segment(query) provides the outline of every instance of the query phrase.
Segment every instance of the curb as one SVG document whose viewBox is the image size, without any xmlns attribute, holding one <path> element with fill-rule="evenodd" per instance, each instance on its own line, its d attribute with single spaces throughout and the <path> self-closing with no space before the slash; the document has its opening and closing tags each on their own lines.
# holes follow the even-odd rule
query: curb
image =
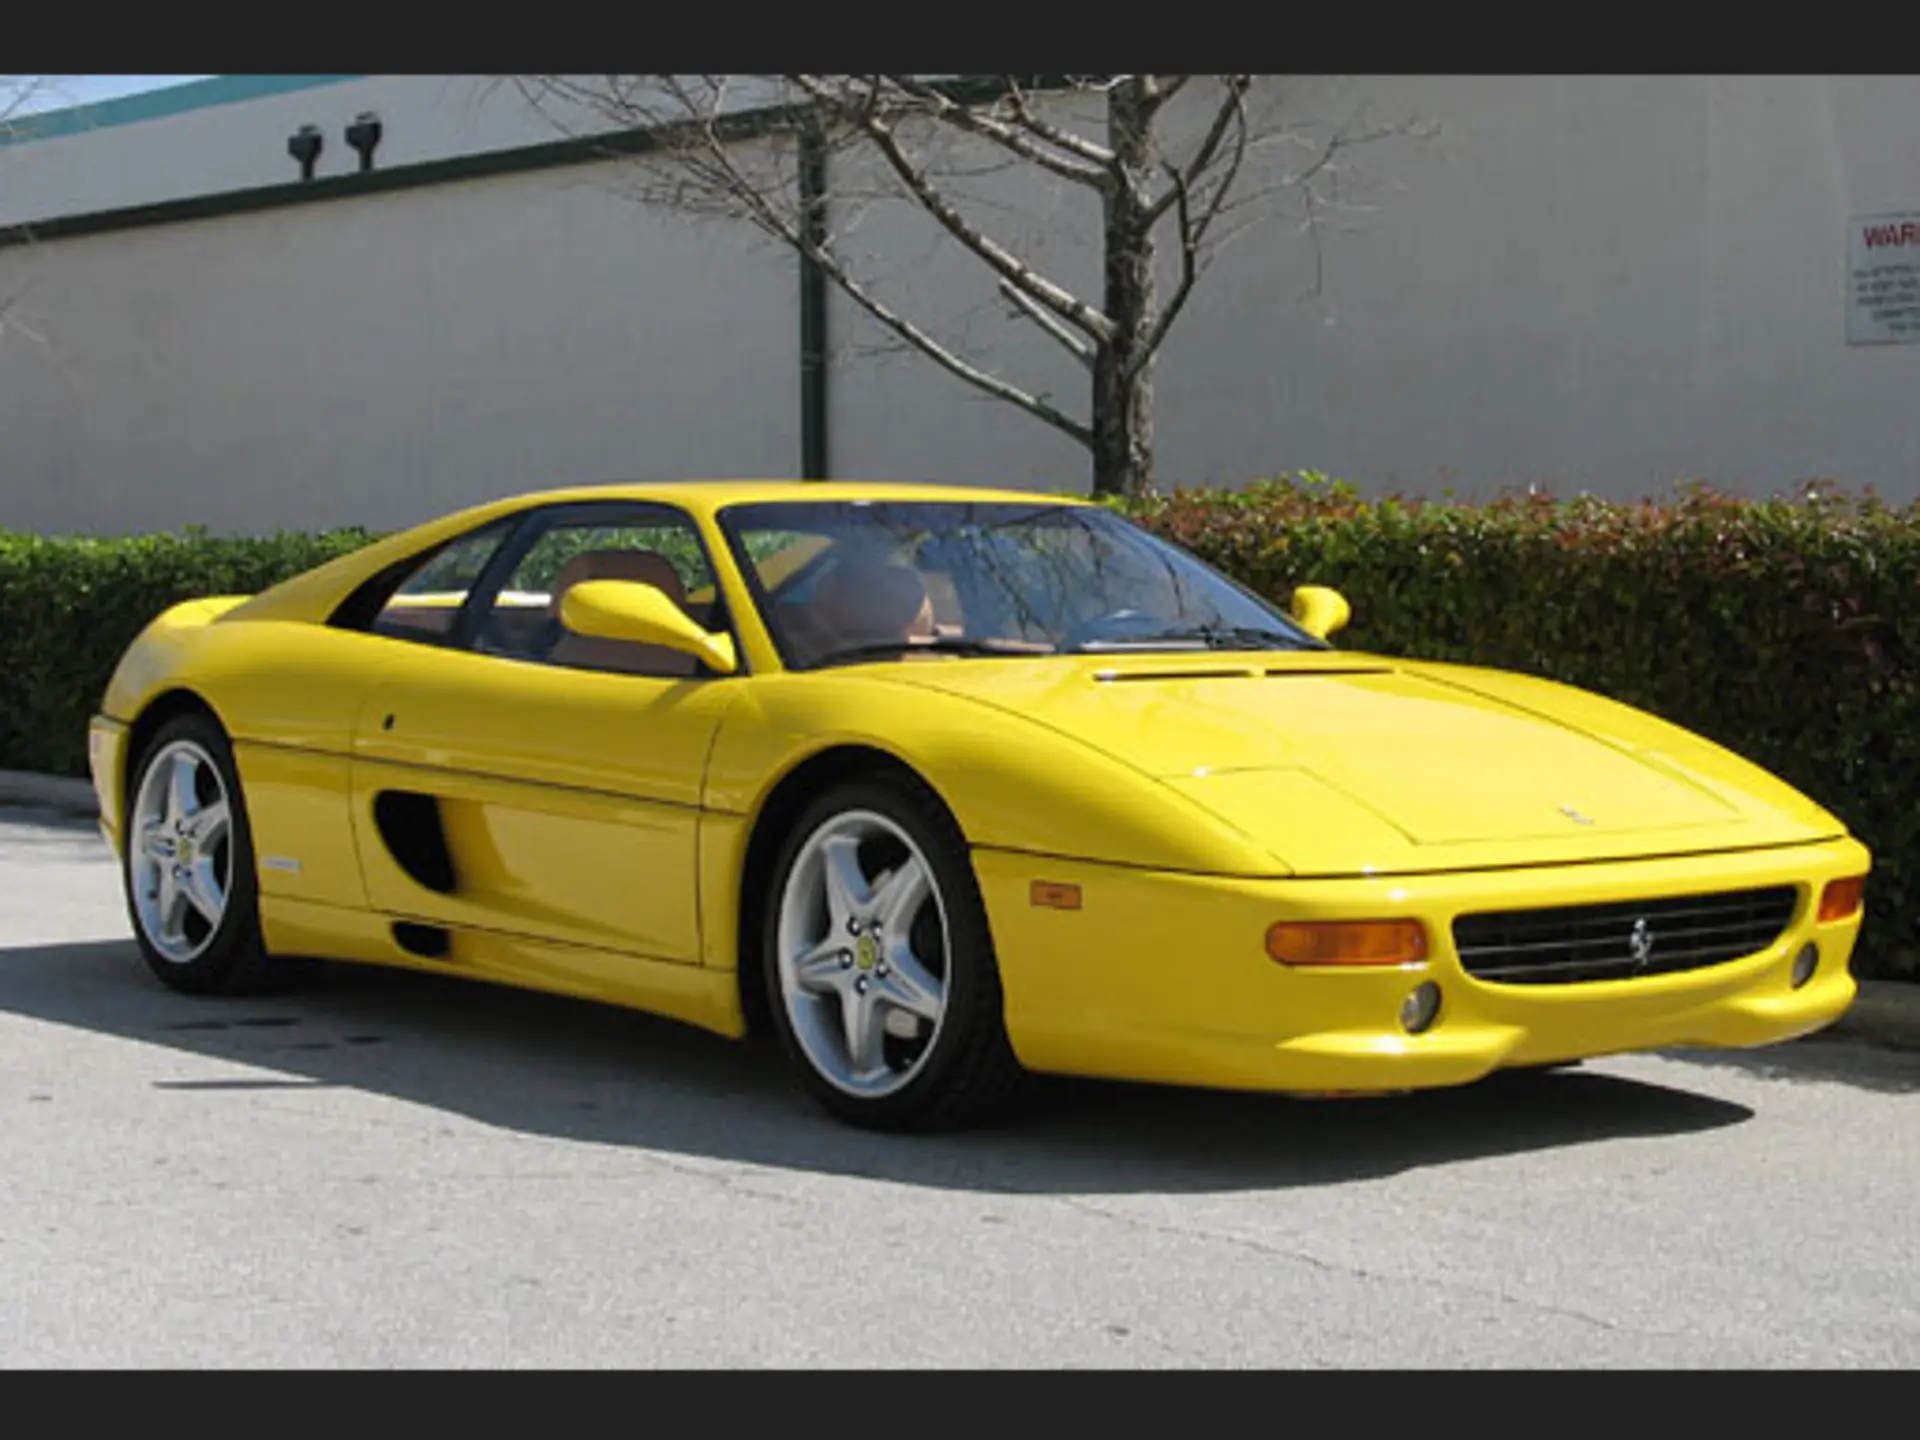
<svg viewBox="0 0 1920 1440">
<path fill-rule="evenodd" d="M 1855 1036 L 1891 1048 L 1920 1051 L 1920 983 L 1864 979 L 1858 981 L 1858 996 L 1848 1011 L 1826 1029 L 1826 1034 Z M 98 818 L 97 801 L 90 780 L 0 769 L 0 805 L 41 807 L 84 818 Z"/>
<path fill-rule="evenodd" d="M 91 783 L 88 779 L 7 770 L 0 770 L 0 804 L 46 808 L 85 818 L 98 818 L 98 803 Z"/>
</svg>

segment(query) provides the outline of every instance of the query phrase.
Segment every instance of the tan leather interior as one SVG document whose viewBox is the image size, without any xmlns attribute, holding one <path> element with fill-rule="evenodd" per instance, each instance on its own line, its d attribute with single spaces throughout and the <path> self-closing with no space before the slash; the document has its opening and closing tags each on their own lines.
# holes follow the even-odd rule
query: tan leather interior
<svg viewBox="0 0 1920 1440">
<path fill-rule="evenodd" d="M 861 558 L 847 560 L 822 579 L 809 606 L 808 618 L 831 648 L 929 638 L 935 634 L 934 612 L 929 592 L 917 572 L 905 566 Z"/>
</svg>

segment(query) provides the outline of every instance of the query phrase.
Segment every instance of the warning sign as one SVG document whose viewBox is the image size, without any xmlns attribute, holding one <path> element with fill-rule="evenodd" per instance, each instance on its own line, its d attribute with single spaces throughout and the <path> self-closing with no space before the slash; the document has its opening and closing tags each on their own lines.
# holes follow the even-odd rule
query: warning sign
<svg viewBox="0 0 1920 1440">
<path fill-rule="evenodd" d="M 1848 344 L 1920 343 L 1920 213 L 1857 217 L 1850 222 L 1847 327 Z"/>
</svg>

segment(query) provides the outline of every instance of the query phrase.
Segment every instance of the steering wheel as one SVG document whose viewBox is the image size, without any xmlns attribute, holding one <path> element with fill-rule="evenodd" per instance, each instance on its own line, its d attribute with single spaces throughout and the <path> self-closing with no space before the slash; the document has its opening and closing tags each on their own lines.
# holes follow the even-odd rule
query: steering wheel
<svg viewBox="0 0 1920 1440">
<path fill-rule="evenodd" d="M 1141 633 L 1159 629 L 1165 624 L 1160 618 L 1134 607 L 1122 607 L 1088 619 L 1073 626 L 1059 641 L 1059 650 L 1069 651 L 1099 639 L 1119 638 L 1129 633 Z"/>
</svg>

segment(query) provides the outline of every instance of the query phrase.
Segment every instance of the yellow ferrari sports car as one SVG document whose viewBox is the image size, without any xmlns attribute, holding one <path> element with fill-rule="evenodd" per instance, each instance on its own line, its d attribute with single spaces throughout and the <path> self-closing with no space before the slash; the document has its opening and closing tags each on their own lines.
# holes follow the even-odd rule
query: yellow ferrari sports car
<svg viewBox="0 0 1920 1440">
<path fill-rule="evenodd" d="M 408 967 L 641 1007 L 733 1037 L 770 1029 L 806 1090 L 846 1121 L 881 1128 L 948 1127 L 986 1116 L 1032 1071 L 1313 1094 L 1410 1090 L 1656 1046 L 1756 1046 L 1816 1031 L 1846 1009 L 1869 855 L 1838 820 L 1772 776 L 1685 730 L 1593 694 L 1517 674 L 1333 649 L 1349 607 L 1335 591 L 1303 586 L 1282 610 L 1101 506 L 1052 496 L 934 486 L 695 482 L 560 490 L 491 503 L 394 535 L 260 593 L 187 601 L 156 618 L 123 656 L 89 730 L 92 775 L 141 952 L 161 981 L 195 993 L 247 989 L 294 955 Z"/>
</svg>

